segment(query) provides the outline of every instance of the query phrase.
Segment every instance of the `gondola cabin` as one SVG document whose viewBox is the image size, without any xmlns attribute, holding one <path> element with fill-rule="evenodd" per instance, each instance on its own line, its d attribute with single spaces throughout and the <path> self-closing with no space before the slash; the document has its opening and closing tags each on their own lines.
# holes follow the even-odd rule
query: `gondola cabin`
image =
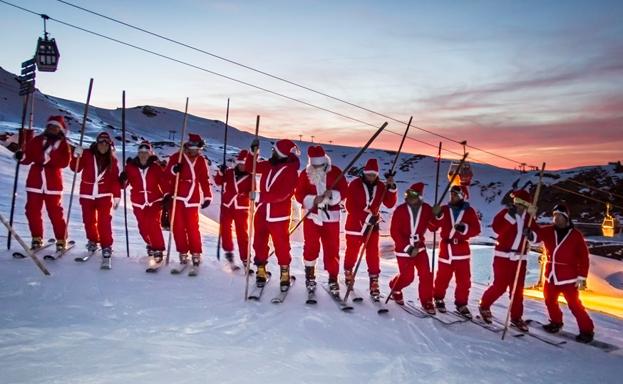
<svg viewBox="0 0 623 384">
<path fill-rule="evenodd" d="M 451 162 L 448 172 L 448 181 L 452 181 L 452 185 L 459 185 L 464 187 L 468 187 L 471 183 L 473 178 L 473 172 L 469 163 L 464 162 L 460 170 L 458 170 L 460 163 L 458 162 Z M 452 180 L 453 175 L 458 171 L 457 176 Z"/>
<path fill-rule="evenodd" d="M 608 203 L 605 216 L 601 227 L 603 236 L 608 237 L 614 237 L 617 232 L 618 226 L 618 222 L 616 218 L 609 213 L 610 206 Z"/>
<path fill-rule="evenodd" d="M 54 38 L 49 39 L 46 27 L 46 21 L 50 18 L 46 15 L 41 15 L 44 21 L 44 37 L 39 37 L 38 39 L 35 57 L 38 70 L 42 72 L 54 72 L 57 70 L 60 54 L 58 47 Z"/>
</svg>

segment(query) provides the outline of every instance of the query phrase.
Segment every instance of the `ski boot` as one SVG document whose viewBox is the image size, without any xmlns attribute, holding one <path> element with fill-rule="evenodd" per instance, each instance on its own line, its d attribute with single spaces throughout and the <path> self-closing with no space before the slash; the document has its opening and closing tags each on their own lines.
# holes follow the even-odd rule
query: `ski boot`
<svg viewBox="0 0 623 384">
<path fill-rule="evenodd" d="M 525 333 L 530 331 L 527 323 L 521 318 L 518 319 L 511 319 L 511 324 L 520 331 Z"/>
<path fill-rule="evenodd" d="M 61 252 L 65 251 L 67 247 L 67 243 L 66 240 L 62 239 L 58 239 L 57 241 L 56 239 L 56 252 Z"/>
<path fill-rule="evenodd" d="M 31 241 L 31 250 L 35 250 L 41 248 L 43 245 L 43 241 L 42 237 L 33 237 Z"/>
<path fill-rule="evenodd" d="M 581 332 L 576 336 L 575 340 L 578 342 L 587 344 L 588 343 L 592 342 L 594 338 L 594 332 Z"/>
<path fill-rule="evenodd" d="M 402 305 L 400 306 L 404 305 L 404 300 L 402 291 L 396 290 L 398 291 L 394 291 L 391 295 L 391 299 L 397 303 L 395 304 Z"/>
<path fill-rule="evenodd" d="M 563 323 L 557 323 L 550 321 L 551 322 L 542 326 L 542 327 L 546 332 L 551 333 L 555 333 L 559 332 L 562 328 L 563 327 Z"/>
<path fill-rule="evenodd" d="M 379 301 L 380 299 L 380 294 L 379 279 L 378 275 L 370 275 L 370 280 L 369 289 L 371 298 L 375 301 Z"/>
<path fill-rule="evenodd" d="M 456 310 L 460 316 L 461 316 L 469 320 L 470 320 L 473 318 L 471 313 L 467 305 L 457 305 Z"/>
<path fill-rule="evenodd" d="M 233 265 L 234 262 L 234 256 L 233 252 L 227 252 L 226 251 L 225 256 L 226 261 Z"/>
<path fill-rule="evenodd" d="M 436 314 L 435 306 L 432 301 L 428 301 L 428 302 L 423 303 L 422 307 L 425 312 L 430 315 L 433 316 Z"/>
<path fill-rule="evenodd" d="M 436 309 L 441 313 L 446 313 L 447 311 L 444 300 L 442 299 L 435 299 L 434 302 Z"/>
<path fill-rule="evenodd" d="M 290 279 L 289 266 L 281 266 L 280 269 L 280 289 L 283 293 L 284 292 L 288 290 L 290 286 Z"/>
<path fill-rule="evenodd" d="M 102 248 L 102 257 L 105 258 L 110 258 L 112 255 L 112 248 L 110 247 L 106 247 Z"/>
<path fill-rule="evenodd" d="M 354 286 L 354 278 L 352 270 L 349 269 L 344 271 L 344 281 L 347 288 L 353 286 Z"/>
<path fill-rule="evenodd" d="M 308 292 L 314 292 L 316 288 L 315 273 L 315 267 L 313 266 L 305 266 L 305 273 L 306 283 L 305 281 L 306 287 Z"/>
<path fill-rule="evenodd" d="M 492 324 L 492 317 L 493 319 L 492 313 L 490 309 L 486 309 L 482 307 L 479 307 L 479 312 L 481 317 L 484 322 L 488 324 Z"/>
<path fill-rule="evenodd" d="M 147 254 L 149 258 L 153 258 L 154 256 L 154 251 L 151 246 L 147 245 L 146 248 Z"/>
<path fill-rule="evenodd" d="M 88 252 L 93 253 L 97 251 L 98 247 L 98 246 L 97 242 L 94 242 L 89 240 L 86 245 L 86 248 Z"/>
<path fill-rule="evenodd" d="M 162 262 L 163 260 L 163 251 L 161 250 L 156 250 L 154 251 L 153 252 L 153 259 L 156 264 L 158 264 Z"/>
<path fill-rule="evenodd" d="M 260 288 L 264 287 L 267 281 L 267 273 L 265 264 L 263 264 L 257 266 L 256 277 L 256 285 L 259 289 Z"/>
<path fill-rule="evenodd" d="M 179 261 L 181 265 L 184 265 L 188 263 L 188 253 L 179 253 Z"/>
<path fill-rule="evenodd" d="M 335 295 L 339 294 L 339 289 L 340 289 L 338 281 L 338 278 L 335 276 L 330 276 L 329 278 L 328 285 L 330 293 Z"/>
<path fill-rule="evenodd" d="M 201 254 L 199 253 L 193 253 L 191 256 L 192 265 L 195 267 L 197 267 L 200 265 L 201 261 Z"/>
</svg>

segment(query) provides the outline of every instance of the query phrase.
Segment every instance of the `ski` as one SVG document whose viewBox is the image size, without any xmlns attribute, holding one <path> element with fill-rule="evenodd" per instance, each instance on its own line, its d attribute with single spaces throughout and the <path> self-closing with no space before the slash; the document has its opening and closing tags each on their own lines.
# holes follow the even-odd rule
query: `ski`
<svg viewBox="0 0 623 384">
<path fill-rule="evenodd" d="M 429 317 L 430 315 L 424 313 L 418 310 L 414 309 L 410 306 L 397 304 L 398 305 L 406 312 L 411 315 L 415 317 L 423 319 Z"/>
<path fill-rule="evenodd" d="M 305 303 L 310 305 L 317 304 L 316 294 L 315 292 L 315 288 L 313 289 L 308 289 L 307 292 L 307 298 Z"/>
<path fill-rule="evenodd" d="M 600 349 L 607 353 L 610 352 L 615 351 L 620 349 L 620 347 L 603 341 L 598 340 L 594 340 L 583 344 L 590 346 Z M 569 340 L 576 341 L 575 339 L 576 335 L 568 331 L 560 330 L 560 331 L 551 335 L 557 339 L 560 340 L 559 343 L 565 343 Z M 534 329 L 539 329 L 545 332 L 542 328 L 543 323 L 537 320 L 527 319 L 526 321 L 530 326 L 539 325 Z"/>
<path fill-rule="evenodd" d="M 296 280 L 295 276 L 290 276 L 290 286 L 284 291 L 280 291 L 278 295 L 271 299 L 271 303 L 276 304 L 284 303 L 283 302 L 287 296 L 288 293 L 294 284 Z"/>
<path fill-rule="evenodd" d="M 188 267 L 188 263 L 181 263 L 177 266 L 171 269 L 170 273 L 174 275 L 178 275 L 183 273 L 187 268 Z"/>
<path fill-rule="evenodd" d="M 31 247 L 30 252 L 36 255 L 38 253 L 46 249 L 55 244 L 55 239 L 49 239 L 47 243 L 38 248 L 33 249 Z M 15 252 L 12 254 L 13 258 L 19 259 L 23 259 L 29 256 L 21 252 Z"/>
<path fill-rule="evenodd" d="M 468 319 L 464 318 L 459 319 L 452 316 L 452 319 L 448 319 L 448 315 L 438 312 L 434 315 L 430 314 L 426 312 L 422 309 L 416 306 L 413 301 L 407 301 L 404 306 L 412 310 L 420 312 L 425 317 L 429 317 L 434 319 L 445 325 L 451 325 L 461 323 L 468 321 Z"/>
<path fill-rule="evenodd" d="M 163 259 L 159 262 L 154 261 L 153 258 L 150 258 L 149 265 L 147 269 L 146 267 L 146 273 L 156 273 L 164 263 L 164 259 Z"/>
<path fill-rule="evenodd" d="M 355 302 L 360 303 L 364 301 L 363 296 L 360 295 L 357 291 L 353 285 L 350 295 L 352 301 Z M 348 286 L 345 281 L 342 281 L 345 286 L 348 287 Z"/>
<path fill-rule="evenodd" d="M 522 335 L 526 335 L 550 345 L 561 348 L 563 344 L 567 344 L 565 340 L 558 340 L 554 338 L 550 337 L 534 332 L 522 332 L 518 330 L 510 325 L 509 330 L 513 329 L 513 331 L 521 333 Z M 501 321 L 493 317 L 493 322 L 498 325 L 504 328 L 505 324 Z"/>
<path fill-rule="evenodd" d="M 382 294 L 381 296 L 380 296 L 376 299 L 372 298 L 372 302 L 377 309 L 377 313 L 380 314 L 384 314 L 389 312 L 389 310 L 385 304 L 383 298 Z"/>
<path fill-rule="evenodd" d="M 235 272 L 241 270 L 242 268 L 233 261 L 228 261 L 228 264 L 232 272 Z"/>
<path fill-rule="evenodd" d="M 74 261 L 79 262 L 85 262 L 89 260 L 100 248 L 98 246 L 98 248 L 92 251 L 87 251 L 87 253 L 83 256 L 79 256 L 75 258 L 74 257 Z"/>
<path fill-rule="evenodd" d="M 112 267 L 111 261 L 112 257 L 103 257 L 101 263 L 100 269 L 105 270 L 110 270 Z"/>
<path fill-rule="evenodd" d="M 248 297 L 249 300 L 254 300 L 258 301 L 260 300 L 266 286 L 270 282 L 271 278 L 271 273 L 267 271 L 267 277 L 266 281 L 262 287 L 258 287 L 256 284 Z"/>
<path fill-rule="evenodd" d="M 52 254 L 47 254 L 43 257 L 45 261 L 46 260 L 56 260 L 63 256 L 63 255 L 71 250 L 75 245 L 75 241 L 71 240 L 72 241 L 67 242 L 66 248 L 63 250 L 59 252 L 55 252 Z"/>
<path fill-rule="evenodd" d="M 197 265 L 191 265 L 190 269 L 188 273 L 188 276 L 191 277 L 196 277 L 199 273 L 199 266 Z"/>
<path fill-rule="evenodd" d="M 344 301 L 340 295 L 339 292 L 334 294 L 329 289 L 327 284 L 322 284 L 323 289 L 325 290 L 342 311 L 350 311 L 354 309 L 353 307 L 344 302 Z"/>
</svg>

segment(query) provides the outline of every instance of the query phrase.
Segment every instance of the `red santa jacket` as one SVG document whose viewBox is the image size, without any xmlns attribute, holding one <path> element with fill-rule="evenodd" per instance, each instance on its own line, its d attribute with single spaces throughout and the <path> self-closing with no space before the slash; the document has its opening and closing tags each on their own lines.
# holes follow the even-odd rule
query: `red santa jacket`
<svg viewBox="0 0 623 384">
<path fill-rule="evenodd" d="M 523 229 L 528 227 L 529 216 L 526 210 L 520 216 L 518 213 L 513 216 L 511 216 L 507 208 L 504 208 L 495 215 L 492 225 L 492 228 L 496 236 L 496 244 L 494 254 L 497 257 L 507 258 L 511 260 L 519 260 L 522 243 L 526 237 L 522 235 Z M 536 224 L 532 220 L 531 228 L 536 228 Z M 525 255 L 528 248 L 526 245 Z"/>
<path fill-rule="evenodd" d="M 449 205 L 442 205 L 441 216 L 433 221 L 433 226 L 434 230 L 441 229 L 440 233 L 441 239 L 439 261 L 449 264 L 454 260 L 463 260 L 471 258 L 471 253 L 468 240 L 472 237 L 477 236 L 481 230 L 479 220 L 475 210 L 467 202 L 463 202 L 456 218 Z M 465 224 L 465 231 L 459 232 L 453 227 L 459 223 Z"/>
<path fill-rule="evenodd" d="M 98 170 L 98 164 L 96 160 L 95 147 L 91 146 L 90 148 L 85 149 L 80 159 L 72 157 L 70 164 L 70 168 L 76 172 L 82 172 L 80 188 L 80 198 L 93 199 L 109 196 L 113 198 L 119 198 L 121 187 L 119 181 L 119 170 L 116 157 L 111 152 L 110 157 L 110 165 L 104 169 Z"/>
<path fill-rule="evenodd" d="M 370 193 L 362 178 L 360 177 L 351 181 L 346 192 L 346 200 L 345 204 L 347 212 L 347 217 L 345 227 L 345 233 L 349 235 L 363 236 L 366 226 L 365 224 L 370 222 L 370 219 L 380 211 L 381 202 L 381 198 L 383 194 L 385 195 L 382 202 L 387 208 L 392 208 L 396 203 L 397 199 L 396 190 L 389 190 L 385 193 L 385 184 L 377 180 Z"/>
<path fill-rule="evenodd" d="M 425 244 L 425 232 L 429 229 L 434 230 L 433 222 L 434 218 L 431 206 L 423 202 L 415 215 L 413 211 L 407 203 L 403 203 L 396 208 L 391 219 L 390 232 L 392 238 L 395 244 L 395 252 L 396 256 L 409 257 L 411 256 L 410 252 L 415 249 L 417 253 L 426 251 Z"/>
<path fill-rule="evenodd" d="M 164 168 L 158 161 L 157 156 L 150 156 L 145 166 L 141 166 L 137 158 L 129 159 L 126 164 L 127 184 L 131 186 L 131 193 L 130 198 L 133 206 L 142 209 L 162 200 L 164 194 L 169 188 L 164 172 Z"/>
<path fill-rule="evenodd" d="M 247 210 L 249 207 L 249 198 L 248 194 L 251 190 L 251 175 L 247 173 L 236 178 L 236 173 L 235 168 L 228 168 L 224 175 L 219 171 L 214 178 L 215 184 L 221 186 L 223 186 L 222 205 L 228 208 L 232 208 L 242 210 Z"/>
<path fill-rule="evenodd" d="M 274 164 L 267 160 L 263 161 L 258 161 L 256 165 L 256 172 L 261 175 L 259 186 L 259 192 L 255 199 L 258 209 L 265 204 L 266 207 L 266 220 L 270 222 L 276 222 L 289 220 L 291 211 L 291 199 L 294 193 L 298 177 L 298 171 L 300 164 L 299 159 L 293 154 L 289 154 L 287 161 Z M 253 157 L 250 153 L 245 162 L 245 169 L 252 170 Z"/>
<path fill-rule="evenodd" d="M 208 164 L 204 157 L 199 155 L 192 160 L 184 153 L 181 160 L 181 170 L 179 174 L 179 180 L 176 200 L 183 202 L 186 207 L 200 207 L 203 202 L 212 199 L 211 189 L 209 183 Z M 178 162 L 179 155 L 176 153 L 170 157 L 165 171 L 169 178 L 169 193 L 173 196 L 175 185 L 176 175 L 172 169 Z"/>
<path fill-rule="evenodd" d="M 327 189 L 333 186 L 342 173 L 339 168 L 328 163 L 325 169 L 319 170 L 309 166 L 300 174 L 296 185 L 295 198 L 306 210 L 312 210 L 307 217 L 319 226 L 324 222 L 340 222 L 340 203 L 345 198 L 348 185 L 344 177 L 341 177 L 338 183 L 333 187 L 330 198 L 326 201 L 320 204 L 320 210 L 314 206 L 314 197 L 324 194 Z"/>
<path fill-rule="evenodd" d="M 71 151 L 66 139 L 62 138 L 51 141 L 43 135 L 38 135 L 32 139 L 26 144 L 23 158 L 20 163 L 26 165 L 31 165 L 26 182 L 26 192 L 32 192 L 59 195 L 62 194 L 63 187 L 61 170 L 69 165 L 71 157 Z"/>
<path fill-rule="evenodd" d="M 537 235 L 537 242 L 542 241 L 547 255 L 547 262 L 545 270 L 545 275 L 549 282 L 558 285 L 562 285 L 576 283 L 579 276 L 585 278 L 588 276 L 589 264 L 589 253 L 583 235 L 576 228 L 571 228 L 563 238 L 559 238 L 558 234 L 553 225 L 540 227 L 535 231 Z"/>
</svg>

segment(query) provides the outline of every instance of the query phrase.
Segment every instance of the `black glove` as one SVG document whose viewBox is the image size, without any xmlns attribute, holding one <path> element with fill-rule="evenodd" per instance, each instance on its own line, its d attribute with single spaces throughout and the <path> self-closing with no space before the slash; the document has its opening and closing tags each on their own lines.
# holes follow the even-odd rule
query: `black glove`
<svg viewBox="0 0 623 384">
<path fill-rule="evenodd" d="M 517 209 L 515 205 L 511 205 L 508 209 L 508 213 L 511 217 L 515 217 L 516 213 L 517 213 Z"/>
<path fill-rule="evenodd" d="M 119 175 L 119 182 L 122 184 L 124 184 L 128 179 L 127 173 L 124 171 L 122 171 Z"/>
<path fill-rule="evenodd" d="M 250 146 L 251 152 L 255 152 L 259 147 L 259 141 L 258 139 L 254 139 L 251 144 Z"/>
<path fill-rule="evenodd" d="M 456 231 L 460 232 L 461 233 L 465 232 L 466 228 L 466 225 L 463 223 L 456 223 L 454 227 Z"/>
<path fill-rule="evenodd" d="M 227 169 L 227 166 L 224 164 L 223 164 L 219 166 L 219 169 L 220 173 L 224 175 Z"/>
<path fill-rule="evenodd" d="M 212 200 L 206 200 L 202 203 L 201 208 L 203 209 L 207 208 L 210 205 L 211 201 Z"/>
<path fill-rule="evenodd" d="M 165 194 L 162 199 L 162 204 L 165 206 L 169 205 L 172 201 L 172 196 L 169 194 Z"/>
<path fill-rule="evenodd" d="M 384 173 L 384 178 L 386 179 L 390 177 L 392 177 L 396 175 L 396 171 L 388 171 Z"/>
<path fill-rule="evenodd" d="M 442 210 L 441 206 L 437 205 L 436 205 L 432 207 L 432 211 L 434 215 L 436 218 L 440 218 L 442 215 Z"/>
<path fill-rule="evenodd" d="M 176 164 L 172 167 L 172 169 L 173 173 L 177 173 L 176 174 L 180 172 L 182 168 L 182 164 L 180 163 Z"/>
<path fill-rule="evenodd" d="M 21 161 L 23 157 L 24 154 L 23 153 L 21 150 L 17 150 L 14 154 L 14 158 L 18 161 Z"/>
</svg>

